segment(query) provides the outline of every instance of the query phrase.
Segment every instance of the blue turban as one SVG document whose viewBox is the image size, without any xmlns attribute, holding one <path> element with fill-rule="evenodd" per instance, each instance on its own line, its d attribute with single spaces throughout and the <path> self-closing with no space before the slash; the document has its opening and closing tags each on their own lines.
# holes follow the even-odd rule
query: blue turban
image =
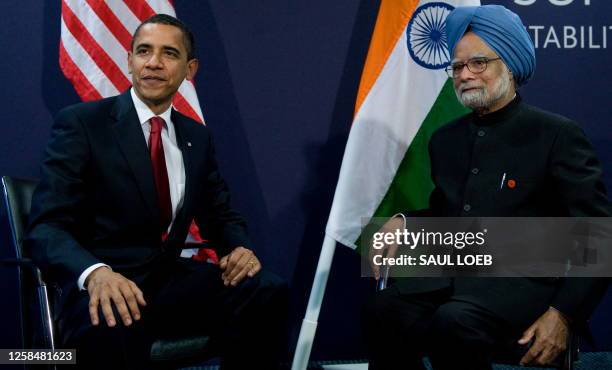
<svg viewBox="0 0 612 370">
<path fill-rule="evenodd" d="M 446 28 L 449 52 L 452 57 L 456 45 L 466 32 L 468 28 L 478 36 L 492 49 L 499 55 L 512 73 L 518 86 L 525 84 L 534 74 L 536 62 L 534 45 L 525 27 L 517 14 L 500 5 L 485 5 L 483 6 L 457 7 L 448 16 L 446 20 Z"/>
</svg>

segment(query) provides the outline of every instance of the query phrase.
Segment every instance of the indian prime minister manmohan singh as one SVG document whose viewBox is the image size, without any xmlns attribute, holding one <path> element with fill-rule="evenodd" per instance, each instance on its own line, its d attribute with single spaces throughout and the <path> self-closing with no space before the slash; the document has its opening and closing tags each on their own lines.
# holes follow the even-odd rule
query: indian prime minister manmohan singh
<svg viewBox="0 0 612 370">
<path fill-rule="evenodd" d="M 419 213 L 428 216 L 528 217 L 549 216 L 572 217 L 588 216 L 609 217 L 608 203 L 600 164 L 590 143 L 579 126 L 569 119 L 526 104 L 516 90 L 532 78 L 536 65 L 534 44 L 519 17 L 503 6 L 487 5 L 476 7 L 459 7 L 449 14 L 446 23 L 451 64 L 447 69 L 459 101 L 472 112 L 446 125 L 433 134 L 429 147 L 432 177 L 435 187 L 430 197 L 429 208 Z M 409 278 L 399 279 L 387 289 L 379 292 L 365 305 L 363 319 L 370 359 L 370 369 L 423 369 L 422 356 L 428 356 L 434 369 L 490 369 L 494 351 L 506 342 L 526 346 L 520 364 L 548 364 L 565 351 L 569 329 L 578 330 L 587 320 L 606 290 L 607 280 L 591 278 Z M 389 222 L 392 229 L 403 227 L 403 219 L 395 218 Z"/>
</svg>

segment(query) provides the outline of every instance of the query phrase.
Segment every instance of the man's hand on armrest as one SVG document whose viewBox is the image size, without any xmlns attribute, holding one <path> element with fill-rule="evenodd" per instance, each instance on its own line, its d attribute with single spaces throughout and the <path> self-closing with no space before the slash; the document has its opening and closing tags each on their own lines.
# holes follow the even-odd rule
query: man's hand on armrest
<svg viewBox="0 0 612 370">
<path fill-rule="evenodd" d="M 520 362 L 523 365 L 533 364 L 542 365 L 548 364 L 552 361 L 562 352 L 566 350 L 569 324 L 567 319 L 561 312 L 551 306 L 539 319 L 527 329 L 518 343 L 524 345 L 536 337 L 528 352 L 524 355 Z"/>
<path fill-rule="evenodd" d="M 225 286 L 232 285 L 230 286 L 235 286 L 247 276 L 252 277 L 260 271 L 262 266 L 260 262 L 253 252 L 250 250 L 241 246 L 238 246 L 220 260 L 219 266 L 223 272 L 222 277 Z"/>
<path fill-rule="evenodd" d="M 85 284 L 90 296 L 89 307 L 90 318 L 93 325 L 98 325 L 99 321 L 98 306 L 101 306 L 104 317 L 109 327 L 115 327 L 116 321 L 112 310 L 111 301 L 115 306 L 125 326 L 129 326 L 132 322 L 132 318 L 139 321 L 141 316 L 139 309 L 139 305 L 145 307 L 146 303 L 142 292 L 134 282 L 126 278 L 122 275 L 114 272 L 107 266 L 103 266 L 97 268 L 86 277 Z"/>
</svg>

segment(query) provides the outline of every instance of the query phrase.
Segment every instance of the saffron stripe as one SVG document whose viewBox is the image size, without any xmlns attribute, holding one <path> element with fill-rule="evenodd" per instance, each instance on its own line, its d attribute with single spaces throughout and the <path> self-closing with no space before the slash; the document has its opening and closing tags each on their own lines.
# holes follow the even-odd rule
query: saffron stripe
<svg viewBox="0 0 612 370">
<path fill-rule="evenodd" d="M 356 115 L 367 95 L 377 79 L 406 27 L 418 3 L 418 0 L 382 0 L 380 7 L 361 78 L 357 97 L 355 107 L 354 115 Z"/>
</svg>

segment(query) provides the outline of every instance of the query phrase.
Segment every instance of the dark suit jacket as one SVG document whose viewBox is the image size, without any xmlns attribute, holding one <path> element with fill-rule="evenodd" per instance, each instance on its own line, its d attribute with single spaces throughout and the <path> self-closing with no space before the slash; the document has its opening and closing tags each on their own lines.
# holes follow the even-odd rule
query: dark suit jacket
<svg viewBox="0 0 612 370">
<path fill-rule="evenodd" d="M 144 276 L 159 263 L 178 258 L 191 222 L 194 218 L 203 233 L 217 248 L 217 252 L 221 257 L 238 245 L 248 246 L 245 221 L 230 206 L 230 193 L 218 170 L 210 132 L 206 127 L 173 110 L 171 117 L 175 126 L 178 145 L 182 152 L 186 175 L 184 202 L 164 243 L 160 242 L 159 212 L 149 152 L 129 91 L 118 96 L 94 102 L 79 104 L 63 109 L 56 118 L 41 169 L 41 182 L 33 197 L 29 229 L 25 242 L 34 260 L 52 282 L 59 286 L 61 307 L 69 296 L 77 291 L 77 279 L 86 268 L 101 261 L 127 277 Z"/>
<path fill-rule="evenodd" d="M 484 216 L 495 217 L 580 216 L 603 217 L 609 216 L 608 200 L 601 176 L 601 166 L 591 145 L 580 128 L 569 119 L 523 104 L 519 96 L 503 109 L 481 117 L 469 114 L 441 128 L 432 135 L 429 148 L 433 181 L 435 186 L 430 198 L 430 208 L 408 214 L 426 216 Z M 607 280 L 585 278 L 561 279 L 488 278 L 459 278 L 454 280 L 455 295 L 485 307 L 514 322 L 522 325 L 539 316 L 550 304 L 573 319 L 584 320 L 588 317 L 607 288 Z M 451 279 L 405 279 L 397 286 L 405 293 L 431 290 L 452 284 Z M 515 180 L 515 188 L 507 186 L 507 180 Z M 506 183 L 499 189 L 504 172 Z M 532 312 L 535 317 L 525 317 Z"/>
</svg>

